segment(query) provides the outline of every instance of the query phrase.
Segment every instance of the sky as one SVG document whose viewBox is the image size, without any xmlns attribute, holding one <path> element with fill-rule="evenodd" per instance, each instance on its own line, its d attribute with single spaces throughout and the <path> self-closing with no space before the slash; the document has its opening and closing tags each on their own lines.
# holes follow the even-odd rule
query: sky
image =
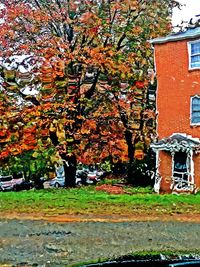
<svg viewBox="0 0 200 267">
<path fill-rule="evenodd" d="M 189 21 L 191 17 L 193 17 L 200 14 L 200 0 L 178 0 L 181 4 L 185 4 L 184 8 L 183 6 L 181 11 L 178 8 L 174 9 L 173 14 L 173 21 L 172 21 L 174 25 L 180 24 L 182 20 L 185 21 Z"/>
</svg>

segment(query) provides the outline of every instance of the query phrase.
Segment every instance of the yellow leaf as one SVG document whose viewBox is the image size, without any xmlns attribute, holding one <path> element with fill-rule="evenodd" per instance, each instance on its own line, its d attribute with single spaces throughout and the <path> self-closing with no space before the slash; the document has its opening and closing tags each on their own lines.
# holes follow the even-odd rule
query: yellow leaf
<svg viewBox="0 0 200 267">
<path fill-rule="evenodd" d="M 32 157 L 37 158 L 39 154 L 35 151 L 32 155 Z"/>
</svg>

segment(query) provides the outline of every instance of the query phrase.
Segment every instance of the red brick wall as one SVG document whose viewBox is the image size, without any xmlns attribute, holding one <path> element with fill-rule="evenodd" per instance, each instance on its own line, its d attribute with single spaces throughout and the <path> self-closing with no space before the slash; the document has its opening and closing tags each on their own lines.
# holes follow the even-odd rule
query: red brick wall
<svg viewBox="0 0 200 267">
<path fill-rule="evenodd" d="M 169 136 L 174 133 L 185 133 L 193 136 L 194 137 L 200 137 L 200 127 L 190 126 L 190 97 L 196 94 L 200 94 L 200 70 L 195 70 L 189 71 L 188 51 L 187 46 L 187 41 L 179 41 L 156 45 L 155 46 L 156 69 L 158 82 L 157 99 L 157 108 L 158 114 L 157 123 L 157 131 L 159 139 Z"/>
<path fill-rule="evenodd" d="M 156 68 L 158 84 L 157 95 L 157 110 L 158 114 L 157 121 L 157 130 L 158 138 L 161 139 L 165 137 L 168 137 L 174 133 L 185 133 L 194 137 L 200 138 L 200 126 L 190 126 L 190 97 L 196 95 L 200 95 L 200 70 L 189 70 L 189 60 L 187 42 L 190 40 L 183 40 L 181 41 L 171 42 L 163 44 L 159 44 L 155 45 L 155 50 Z M 160 163 L 159 172 L 162 178 L 161 187 L 161 192 L 170 192 L 169 185 L 169 178 L 171 175 L 171 156 L 165 152 L 160 152 Z M 194 164 L 195 182 L 198 187 L 200 187 L 200 155 L 194 157 Z"/>
<path fill-rule="evenodd" d="M 162 177 L 161 184 L 161 188 L 160 192 L 163 193 L 170 193 L 171 191 L 170 187 L 171 183 L 172 167 L 172 161 L 171 154 L 169 152 L 161 151 L 159 153 L 160 164 L 159 162 L 159 173 L 160 173 Z"/>
</svg>

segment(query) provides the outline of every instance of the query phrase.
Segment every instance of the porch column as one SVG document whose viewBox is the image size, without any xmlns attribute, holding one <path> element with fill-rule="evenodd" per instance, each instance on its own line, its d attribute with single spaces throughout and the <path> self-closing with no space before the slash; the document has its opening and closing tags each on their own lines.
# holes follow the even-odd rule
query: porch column
<svg viewBox="0 0 200 267">
<path fill-rule="evenodd" d="M 190 167 L 191 181 L 190 181 L 194 186 L 194 166 L 193 155 L 193 151 L 191 148 L 188 153 Z"/>
<path fill-rule="evenodd" d="M 157 193 L 159 193 L 160 189 L 160 185 L 161 179 L 159 172 L 159 150 L 154 150 L 156 155 L 156 172 L 155 176 L 154 191 Z"/>
<path fill-rule="evenodd" d="M 171 173 L 171 180 L 172 178 L 171 182 L 170 189 L 173 189 L 174 185 L 173 173 L 174 171 L 174 158 L 175 152 L 173 151 L 171 151 L 171 156 L 172 160 L 171 169 L 172 170 Z"/>
</svg>

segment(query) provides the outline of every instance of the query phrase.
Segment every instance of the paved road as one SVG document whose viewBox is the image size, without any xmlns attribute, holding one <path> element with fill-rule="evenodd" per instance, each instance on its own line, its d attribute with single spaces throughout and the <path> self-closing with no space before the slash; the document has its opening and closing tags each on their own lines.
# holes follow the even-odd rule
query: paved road
<svg viewBox="0 0 200 267">
<path fill-rule="evenodd" d="M 0 265 L 7 262 L 13 266 L 46 266 L 56 267 L 69 266 L 70 264 L 102 258 L 111 258 L 137 251 L 162 250 L 166 250 L 195 251 L 200 253 L 200 223 L 178 222 L 120 222 L 116 223 L 104 222 L 92 222 L 58 223 L 53 223 L 42 221 L 20 220 L 8 220 L 2 219 L 0 222 Z"/>
</svg>

